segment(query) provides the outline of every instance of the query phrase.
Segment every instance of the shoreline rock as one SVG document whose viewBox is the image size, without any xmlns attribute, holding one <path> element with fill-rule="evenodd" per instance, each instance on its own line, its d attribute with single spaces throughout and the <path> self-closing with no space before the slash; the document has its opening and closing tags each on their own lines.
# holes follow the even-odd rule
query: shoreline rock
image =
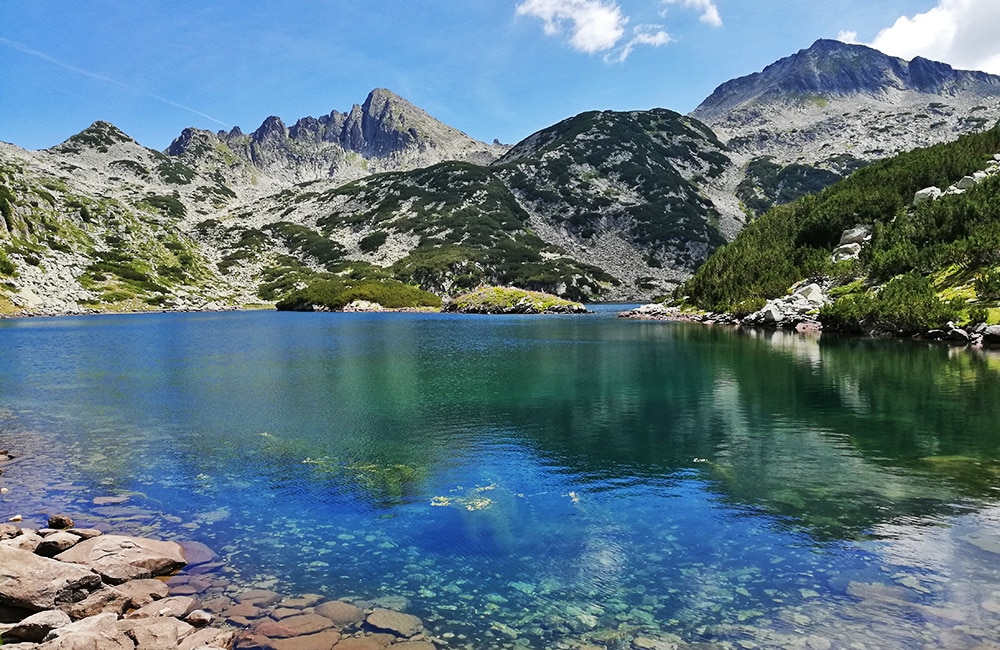
<svg viewBox="0 0 1000 650">
<path fill-rule="evenodd" d="M 907 336 L 873 330 L 866 333 L 856 335 L 839 332 L 824 332 L 822 325 L 814 315 L 800 311 L 782 312 L 780 306 L 782 300 L 797 301 L 794 295 L 769 302 L 764 308 L 743 318 L 727 313 L 697 312 L 686 312 L 677 307 L 669 307 L 656 302 L 618 313 L 618 317 L 639 320 L 694 322 L 709 325 L 727 325 L 744 328 L 758 328 L 778 330 L 790 330 L 801 333 L 820 334 L 826 333 L 861 338 L 895 338 L 938 342 L 957 348 L 966 348 L 971 350 L 1000 348 L 1000 325 L 977 324 L 964 328 L 950 322 L 943 329 L 933 329 Z"/>
<path fill-rule="evenodd" d="M 19 515 L 0 525 L 0 642 L 5 650 L 76 650 L 83 647 L 116 650 L 350 650 L 354 648 L 384 648 L 392 643 L 415 650 L 434 650 L 441 643 L 427 633 L 422 620 L 415 616 L 362 602 L 351 603 L 312 593 L 293 597 L 262 589 L 240 589 L 216 574 L 225 569 L 213 551 L 198 542 L 176 542 L 102 532 L 95 528 L 78 528 L 71 517 L 59 514 L 48 517 L 48 527 L 23 526 Z M 0 465 L 8 464 L 13 457 L 5 451 L 0 452 Z"/>
</svg>

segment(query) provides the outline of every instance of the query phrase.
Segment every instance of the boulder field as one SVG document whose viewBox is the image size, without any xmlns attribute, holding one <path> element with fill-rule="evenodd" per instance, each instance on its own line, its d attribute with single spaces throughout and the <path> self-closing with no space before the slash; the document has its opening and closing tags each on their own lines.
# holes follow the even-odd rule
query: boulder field
<svg viewBox="0 0 1000 650">
<path fill-rule="evenodd" d="M 18 514 L 0 525 L 0 644 L 6 650 L 196 650 L 380 650 L 391 645 L 396 650 L 432 650 L 437 646 L 418 617 L 366 603 L 334 600 L 319 594 L 287 596 L 265 589 L 240 589 L 219 578 L 223 565 L 212 550 L 197 542 L 177 542 L 106 533 L 97 528 L 78 527 L 69 515 L 49 515 L 46 527 L 22 526 Z M 0 470 L 12 457 L 5 451 L 0 451 Z"/>
</svg>

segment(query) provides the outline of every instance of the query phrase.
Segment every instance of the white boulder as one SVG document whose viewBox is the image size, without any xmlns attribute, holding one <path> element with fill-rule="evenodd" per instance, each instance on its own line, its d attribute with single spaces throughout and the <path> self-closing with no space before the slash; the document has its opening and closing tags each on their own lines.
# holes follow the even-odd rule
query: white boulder
<svg viewBox="0 0 1000 650">
<path fill-rule="evenodd" d="M 918 191 L 914 194 L 913 206 L 917 206 L 927 202 L 932 201 L 942 196 L 944 192 L 935 186 L 932 186 Z"/>
</svg>

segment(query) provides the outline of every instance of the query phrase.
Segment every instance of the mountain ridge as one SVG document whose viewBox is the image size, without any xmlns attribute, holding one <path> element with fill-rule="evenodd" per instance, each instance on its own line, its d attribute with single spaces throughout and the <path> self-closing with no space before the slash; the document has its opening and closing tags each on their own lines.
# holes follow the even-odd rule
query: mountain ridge
<svg viewBox="0 0 1000 650">
<path fill-rule="evenodd" d="M 876 95 L 911 91 L 925 94 L 954 95 L 957 91 L 983 97 L 1000 95 L 1000 76 L 977 71 L 956 70 L 948 64 L 918 57 L 909 61 L 888 55 L 867 46 L 820 38 L 811 46 L 766 66 L 762 71 L 736 78 L 721 84 L 690 113 L 694 118 L 710 120 L 722 112 L 730 112 L 752 102 L 756 104 L 778 102 L 807 103 L 825 96 Z"/>
<path fill-rule="evenodd" d="M 379 88 L 372 90 L 363 103 L 354 105 L 347 113 L 335 111 L 318 118 L 310 116 L 298 118 L 289 128 L 279 116 L 268 116 L 255 131 L 247 134 L 239 127 L 217 132 L 187 128 L 165 149 L 166 153 L 205 173 L 221 175 L 238 193 L 259 196 L 292 184 L 327 178 L 347 182 L 372 173 L 415 169 L 448 160 L 459 160 L 481 164 L 492 162 L 507 150 L 503 145 L 483 143 L 437 120 L 423 110 L 387 89 Z"/>
<path fill-rule="evenodd" d="M 376 89 L 347 112 L 300 118 L 290 125 L 273 115 L 252 132 L 185 129 L 164 153 L 148 149 L 109 123 L 98 122 L 51 149 L 32 152 L 0 144 L 0 310 L 183 309 L 268 302 L 317 282 L 404 281 L 446 295 L 484 283 L 505 283 L 584 300 L 646 300 L 669 293 L 718 248 L 769 206 L 822 187 L 892 151 L 947 140 L 1000 118 L 1000 93 L 970 94 L 953 85 L 953 95 L 894 89 L 891 97 L 855 92 L 794 101 L 761 101 L 701 120 L 666 110 L 585 112 L 529 135 L 514 146 L 481 143 L 438 121 L 389 90 Z M 797 54 L 814 63 L 842 50 L 861 60 L 887 60 L 868 48 L 821 41 Z M 945 88 L 949 66 L 909 61 L 924 87 Z M 802 75 L 790 74 L 785 86 L 803 87 Z"/>
</svg>

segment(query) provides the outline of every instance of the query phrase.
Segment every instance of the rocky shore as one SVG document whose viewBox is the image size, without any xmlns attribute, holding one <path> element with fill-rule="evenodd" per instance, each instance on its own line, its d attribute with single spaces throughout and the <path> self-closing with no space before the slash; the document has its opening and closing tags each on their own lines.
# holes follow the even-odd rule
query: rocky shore
<svg viewBox="0 0 1000 650">
<path fill-rule="evenodd" d="M 369 603 L 334 600 L 318 594 L 284 595 L 270 590 L 242 588 L 228 583 L 220 574 L 223 565 L 212 550 L 197 542 L 173 542 L 107 532 L 100 521 L 84 528 L 64 514 L 51 514 L 42 525 L 34 526 L 20 515 L 12 515 L 0 527 L 0 639 L 4 649 L 27 650 L 198 650 L 380 650 L 389 646 L 399 650 L 431 650 L 438 647 L 418 617 Z M 9 479 L 16 471 L 12 454 L 0 450 L 0 473 Z"/>
<path fill-rule="evenodd" d="M 770 301 L 764 308 L 743 318 L 728 313 L 690 312 L 658 303 L 647 304 L 618 314 L 623 319 L 684 321 L 745 327 L 757 327 L 819 333 L 823 328 L 817 317 L 818 308 L 827 300 L 818 285 L 811 284 L 799 287 L 786 297 Z M 918 340 L 939 341 L 953 345 L 974 348 L 1000 348 L 1000 325 L 974 324 L 968 327 L 961 327 L 949 322 L 944 328 L 927 330 L 910 337 Z M 872 337 L 887 336 L 892 334 L 873 331 L 867 334 Z"/>
</svg>

